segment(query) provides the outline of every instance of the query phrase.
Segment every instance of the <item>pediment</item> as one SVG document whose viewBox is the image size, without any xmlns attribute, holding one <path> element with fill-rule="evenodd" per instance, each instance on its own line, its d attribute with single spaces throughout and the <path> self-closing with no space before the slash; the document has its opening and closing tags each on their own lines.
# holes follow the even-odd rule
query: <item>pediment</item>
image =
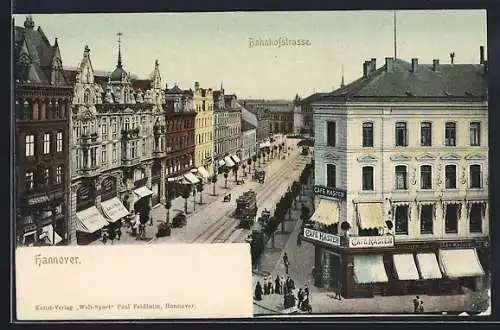
<svg viewBox="0 0 500 330">
<path fill-rule="evenodd" d="M 365 155 L 357 158 L 358 162 L 365 162 L 363 163 L 369 162 L 373 162 L 377 161 L 377 158 L 375 156 L 371 155 Z"/>
<path fill-rule="evenodd" d="M 410 161 L 411 159 L 411 157 L 403 154 L 397 154 L 399 155 L 394 155 L 390 157 L 391 162 L 392 161 L 396 161 L 401 162 Z"/>
<path fill-rule="evenodd" d="M 429 153 L 426 153 L 415 157 L 416 160 L 419 161 L 432 161 L 436 160 L 436 156 L 433 155 Z"/>
<path fill-rule="evenodd" d="M 134 112 L 131 108 L 127 107 L 123 110 L 123 113 L 133 113 Z"/>
<path fill-rule="evenodd" d="M 441 159 L 444 160 L 459 160 L 462 158 L 458 155 L 453 153 L 452 154 L 448 154 L 441 156 Z"/>
<path fill-rule="evenodd" d="M 323 159 L 333 161 L 338 160 L 338 157 L 334 154 L 330 153 L 326 153 L 323 155 Z"/>
<path fill-rule="evenodd" d="M 473 153 L 468 155 L 464 158 L 467 160 L 484 160 L 488 157 L 482 154 L 477 153 Z"/>
</svg>

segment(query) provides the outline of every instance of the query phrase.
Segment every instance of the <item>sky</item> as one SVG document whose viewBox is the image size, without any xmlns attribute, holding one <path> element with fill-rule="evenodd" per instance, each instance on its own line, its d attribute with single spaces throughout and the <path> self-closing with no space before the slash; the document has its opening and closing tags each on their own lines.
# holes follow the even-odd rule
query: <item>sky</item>
<svg viewBox="0 0 500 330">
<path fill-rule="evenodd" d="M 125 69 L 140 78 L 146 78 L 153 72 L 155 59 L 159 61 L 163 85 L 168 84 L 169 88 L 175 84 L 184 89 L 193 88 L 196 80 L 204 88 L 219 89 L 222 83 L 226 93 L 234 93 L 240 98 L 293 99 L 296 93 L 303 98 L 315 92 L 328 92 L 339 87 L 343 70 L 346 84 L 362 76 L 362 63 L 372 58 L 377 58 L 377 68 L 384 64 L 385 57 L 394 57 L 394 11 L 318 11 L 314 12 L 232 12 L 210 13 L 148 13 L 118 14 L 55 14 L 33 15 L 36 28 L 40 26 L 52 44 L 57 36 L 64 67 L 76 67 L 81 61 L 85 45 L 89 45 L 94 70 L 112 71 L 116 67 L 118 48 L 117 33 L 122 32 L 122 62 Z M 479 63 L 479 46 L 487 46 L 486 10 L 469 10 L 423 11 L 396 11 L 396 43 L 397 57 L 408 61 L 417 57 L 420 63 L 431 63 L 437 57 L 443 63 L 450 63 L 449 53 L 455 52 L 455 63 Z M 269 39 L 307 40 L 307 45 L 273 46 L 250 46 L 250 38 L 263 41 Z M 16 25 L 22 26 L 26 15 L 14 15 Z"/>
</svg>

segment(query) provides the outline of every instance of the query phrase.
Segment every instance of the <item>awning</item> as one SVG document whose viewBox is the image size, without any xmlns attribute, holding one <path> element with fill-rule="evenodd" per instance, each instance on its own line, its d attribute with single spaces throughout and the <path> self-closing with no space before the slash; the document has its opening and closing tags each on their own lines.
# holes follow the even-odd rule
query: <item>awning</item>
<svg viewBox="0 0 500 330">
<path fill-rule="evenodd" d="M 237 163 L 241 163 L 241 161 L 237 155 L 232 155 L 231 157 L 234 162 Z"/>
<path fill-rule="evenodd" d="M 153 194 L 153 192 L 145 186 L 143 186 L 134 190 L 134 193 L 140 198 L 142 198 Z"/>
<path fill-rule="evenodd" d="M 438 279 L 443 278 L 437 260 L 435 253 L 422 253 L 416 255 L 417 263 L 418 267 L 420 271 L 420 274 L 423 279 Z"/>
<path fill-rule="evenodd" d="M 225 161 L 223 160 L 219 160 L 218 165 L 220 167 L 225 165 Z"/>
<path fill-rule="evenodd" d="M 185 174 L 184 175 L 185 179 L 191 184 L 196 184 L 200 182 L 200 180 L 193 174 L 189 172 Z"/>
<path fill-rule="evenodd" d="M 481 265 L 477 254 L 476 249 L 458 249 L 456 250 L 439 250 L 439 258 L 444 272 L 447 276 L 451 278 L 468 277 L 480 276 L 484 275 L 484 271 Z"/>
<path fill-rule="evenodd" d="M 377 228 L 386 227 L 383 215 L 382 208 L 382 203 L 360 203 L 357 205 L 358 217 L 358 223 L 361 229 Z"/>
<path fill-rule="evenodd" d="M 42 233 L 39 238 L 42 239 L 46 238 L 50 244 L 55 245 L 61 242 L 62 240 L 61 236 L 55 232 L 52 225 L 47 225 L 43 227 L 42 232 Z M 55 238 L 55 242 L 51 242 L 54 240 Z"/>
<path fill-rule="evenodd" d="M 360 284 L 373 283 L 388 282 L 387 274 L 384 266 L 383 259 L 383 255 L 353 255 L 354 279 L 356 283 Z"/>
<path fill-rule="evenodd" d="M 225 164 L 227 167 L 233 167 L 235 164 L 232 159 L 228 156 L 227 156 L 224 158 Z"/>
<path fill-rule="evenodd" d="M 259 146 L 259 148 L 265 148 L 266 147 L 265 143 L 260 143 Z"/>
<path fill-rule="evenodd" d="M 115 197 L 111 199 L 103 202 L 101 202 L 101 206 L 103 213 L 108 219 L 109 222 L 114 222 L 130 214 L 129 213 L 129 212 L 122 203 L 117 197 Z"/>
<path fill-rule="evenodd" d="M 418 272 L 413 255 L 414 254 L 394 254 L 393 257 L 394 264 L 398 279 L 401 280 L 418 280 L 419 276 Z"/>
<path fill-rule="evenodd" d="M 327 225 L 331 225 L 338 222 L 338 210 L 337 205 L 335 202 L 325 199 L 321 199 L 319 204 L 314 213 L 311 217 L 311 221 L 315 221 Z"/>
<path fill-rule="evenodd" d="M 267 141 L 263 144 L 265 144 L 265 147 L 271 147 L 271 143 L 268 141 Z"/>
<path fill-rule="evenodd" d="M 210 176 L 207 170 L 202 166 L 201 165 L 198 169 L 198 174 L 202 176 L 205 179 L 209 179 Z"/>
<path fill-rule="evenodd" d="M 82 211 L 76 213 L 77 221 L 76 226 L 76 230 L 87 233 L 93 233 L 108 225 L 108 221 L 104 218 L 95 206 L 86 209 Z"/>
</svg>

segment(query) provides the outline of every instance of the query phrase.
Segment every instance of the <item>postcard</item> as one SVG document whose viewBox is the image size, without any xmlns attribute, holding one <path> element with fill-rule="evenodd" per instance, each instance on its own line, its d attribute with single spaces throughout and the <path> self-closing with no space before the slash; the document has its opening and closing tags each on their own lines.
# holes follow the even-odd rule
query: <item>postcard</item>
<svg viewBox="0 0 500 330">
<path fill-rule="evenodd" d="M 15 218 L 12 223 L 15 254 L 17 320 L 40 320 L 234 318 L 277 316 L 290 317 L 329 315 L 481 315 L 490 314 L 490 238 L 488 134 L 488 58 L 485 10 L 244 12 L 13 15 L 13 92 L 12 114 L 15 118 Z"/>
</svg>

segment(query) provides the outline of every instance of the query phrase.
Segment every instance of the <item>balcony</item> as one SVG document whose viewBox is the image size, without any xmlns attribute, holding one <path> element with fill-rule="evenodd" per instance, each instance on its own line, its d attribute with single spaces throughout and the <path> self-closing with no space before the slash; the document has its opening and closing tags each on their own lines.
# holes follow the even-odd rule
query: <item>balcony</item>
<svg viewBox="0 0 500 330">
<path fill-rule="evenodd" d="M 83 176 L 87 176 L 87 177 L 99 175 L 99 165 L 98 167 L 96 163 L 95 165 L 86 165 L 78 169 L 77 170 L 77 174 Z"/>
<path fill-rule="evenodd" d="M 98 137 L 97 133 L 93 133 L 88 135 L 87 134 L 83 135 L 79 138 L 79 141 L 80 145 L 85 146 L 95 145 L 100 143 L 101 142 Z"/>
</svg>

